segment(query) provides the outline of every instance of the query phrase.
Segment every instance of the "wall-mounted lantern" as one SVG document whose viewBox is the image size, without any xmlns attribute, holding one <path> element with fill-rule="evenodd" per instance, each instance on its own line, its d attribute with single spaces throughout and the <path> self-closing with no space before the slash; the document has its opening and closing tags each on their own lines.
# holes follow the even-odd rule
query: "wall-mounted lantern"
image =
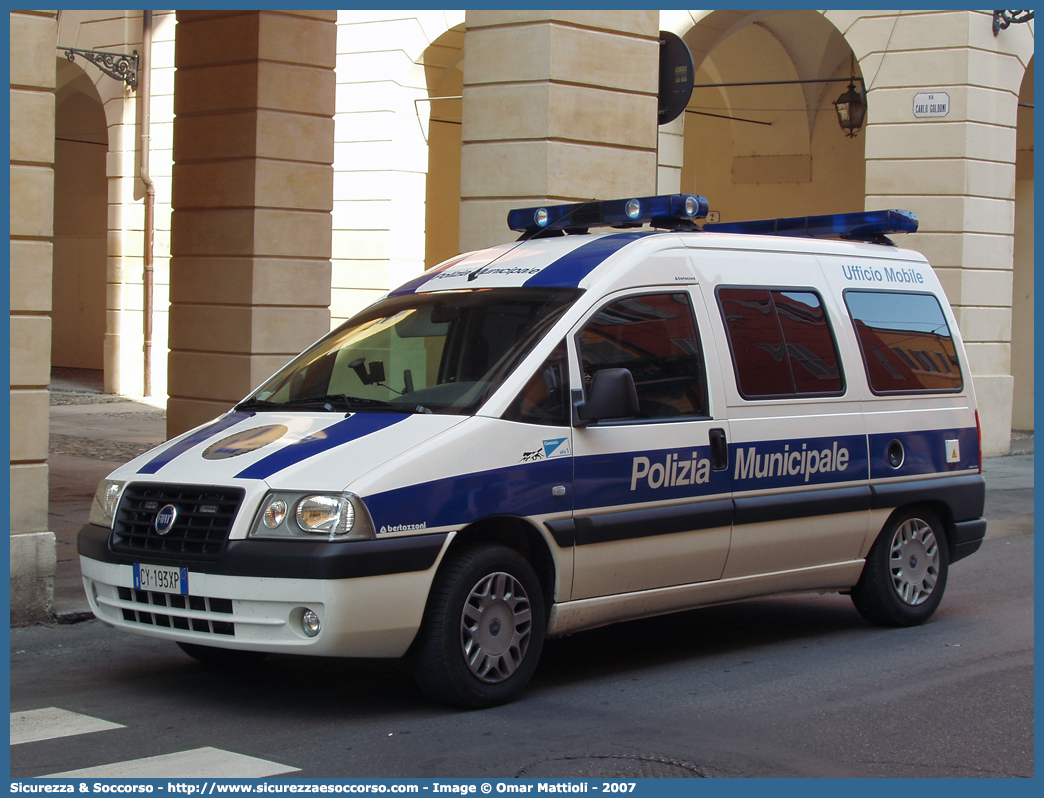
<svg viewBox="0 0 1044 798">
<path fill-rule="evenodd" d="M 856 89 L 854 71 L 854 54 L 853 56 L 850 81 L 847 89 L 834 103 L 840 126 L 847 137 L 854 138 L 862 128 L 865 120 L 867 105 L 860 91 Z"/>
</svg>

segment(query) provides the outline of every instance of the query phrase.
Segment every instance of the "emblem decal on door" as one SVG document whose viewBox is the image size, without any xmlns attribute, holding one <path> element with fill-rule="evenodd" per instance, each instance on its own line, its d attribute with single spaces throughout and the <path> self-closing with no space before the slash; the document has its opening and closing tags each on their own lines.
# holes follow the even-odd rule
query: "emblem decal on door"
<svg viewBox="0 0 1044 798">
<path fill-rule="evenodd" d="M 544 455 L 547 458 L 563 457 L 571 455 L 571 450 L 568 438 L 548 439 L 542 442 Z"/>
</svg>

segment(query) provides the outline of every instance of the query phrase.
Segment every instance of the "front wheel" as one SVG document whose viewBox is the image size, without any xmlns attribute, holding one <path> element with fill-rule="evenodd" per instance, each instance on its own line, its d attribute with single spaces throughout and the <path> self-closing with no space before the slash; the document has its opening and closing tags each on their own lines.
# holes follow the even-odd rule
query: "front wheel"
<svg viewBox="0 0 1044 798">
<path fill-rule="evenodd" d="M 489 707 L 509 701 L 520 693 L 532 676 L 541 652 L 546 625 L 543 596 L 539 582 L 530 564 L 514 550 L 499 545 L 485 545 L 461 553 L 442 570 L 433 586 L 423 625 L 411 653 L 411 665 L 415 679 L 429 697 L 442 703 L 469 708 Z"/>
<path fill-rule="evenodd" d="M 884 528 L 868 554 L 861 578 L 852 591 L 851 597 L 858 611 L 869 621 L 878 625 L 900 627 L 921 624 L 929 619 L 941 601 L 948 575 L 948 549 L 945 534 L 936 516 L 925 508 L 898 512 Z"/>
</svg>

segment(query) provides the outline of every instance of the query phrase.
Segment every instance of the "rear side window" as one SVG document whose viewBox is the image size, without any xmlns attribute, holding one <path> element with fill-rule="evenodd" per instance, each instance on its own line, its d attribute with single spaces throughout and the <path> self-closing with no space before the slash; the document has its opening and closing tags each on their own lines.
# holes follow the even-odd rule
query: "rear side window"
<svg viewBox="0 0 1044 798">
<path fill-rule="evenodd" d="M 704 417 L 708 415 L 706 372 L 693 312 L 687 293 L 666 293 L 634 296 L 611 303 L 598 311 L 577 336 L 583 376 L 585 395 L 596 371 L 608 368 L 628 368 L 633 377 L 639 402 L 639 419 L 662 419 L 680 417 Z"/>
<path fill-rule="evenodd" d="M 860 345 L 870 387 L 874 393 L 881 394 L 960 391 L 964 385 L 953 339 L 938 299 L 932 295 L 896 292 L 849 291 L 844 296 Z"/>
<path fill-rule="evenodd" d="M 818 293 L 804 289 L 733 288 L 721 287 L 716 294 L 727 333 L 739 391 L 744 398 L 752 399 L 821 394 L 843 394 L 844 386 L 835 341 Z"/>
</svg>

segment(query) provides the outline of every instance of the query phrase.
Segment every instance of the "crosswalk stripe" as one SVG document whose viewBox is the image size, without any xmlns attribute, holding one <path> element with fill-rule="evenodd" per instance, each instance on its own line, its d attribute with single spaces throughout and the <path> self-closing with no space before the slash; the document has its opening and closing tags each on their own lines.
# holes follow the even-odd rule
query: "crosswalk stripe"
<svg viewBox="0 0 1044 798">
<path fill-rule="evenodd" d="M 124 778 L 257 778 L 294 772 L 300 769 L 270 761 L 209 747 L 57 773 L 49 774 L 43 778 L 70 778 L 79 777 Z"/>
<path fill-rule="evenodd" d="M 12 712 L 10 718 L 10 734 L 11 746 L 15 745 L 121 728 L 125 726 L 89 716 L 53 707 L 17 712 Z"/>
</svg>

